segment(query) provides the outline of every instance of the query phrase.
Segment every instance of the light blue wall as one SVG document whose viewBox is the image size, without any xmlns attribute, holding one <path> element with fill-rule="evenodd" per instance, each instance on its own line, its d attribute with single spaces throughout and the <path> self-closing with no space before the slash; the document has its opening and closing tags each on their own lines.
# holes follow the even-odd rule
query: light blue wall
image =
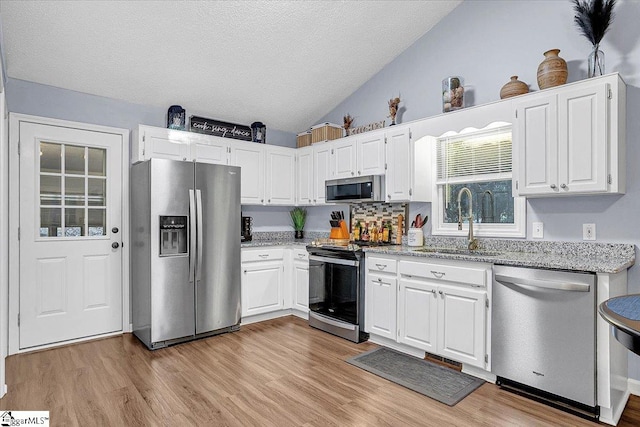
<svg viewBox="0 0 640 427">
<path fill-rule="evenodd" d="M 465 77 L 466 94 L 471 93 L 471 106 L 499 100 L 499 90 L 514 74 L 537 91 L 536 71 L 545 51 L 554 48 L 561 49 L 560 55 L 568 62 L 570 82 L 586 78 L 586 59 L 590 51 L 590 43 L 579 34 L 573 23 L 574 12 L 570 1 L 475 1 L 464 2 L 427 34 L 400 55 L 331 112 L 316 122 L 326 121 L 340 123 L 344 114 L 349 113 L 357 118 L 356 126 L 383 120 L 388 113 L 387 100 L 400 92 L 405 110 L 400 122 L 441 114 L 440 91 L 442 78 L 452 74 Z M 534 221 L 543 221 L 545 240 L 581 241 L 583 223 L 596 223 L 597 241 L 640 244 L 640 226 L 637 220 L 640 213 L 640 91 L 640 2 L 627 0 L 617 3 L 614 21 L 601 46 L 606 56 L 606 72 L 618 71 L 627 84 L 627 193 L 622 196 L 597 196 L 562 198 L 530 199 L 527 203 L 527 229 L 529 234 Z M 640 265 L 629 270 L 629 292 L 640 293 Z M 630 354 L 630 376 L 640 380 L 640 358 Z"/>
<path fill-rule="evenodd" d="M 9 111 L 12 112 L 82 122 L 129 129 L 133 130 L 138 124 L 165 127 L 168 106 L 164 108 L 135 104 L 123 101 L 59 88 L 21 80 L 8 78 L 6 91 Z M 267 144 L 296 147 L 296 134 L 272 129 L 267 127 Z M 184 106 L 187 111 L 187 116 L 194 115 L 210 117 L 206 112 L 198 112 L 190 111 Z"/>
</svg>

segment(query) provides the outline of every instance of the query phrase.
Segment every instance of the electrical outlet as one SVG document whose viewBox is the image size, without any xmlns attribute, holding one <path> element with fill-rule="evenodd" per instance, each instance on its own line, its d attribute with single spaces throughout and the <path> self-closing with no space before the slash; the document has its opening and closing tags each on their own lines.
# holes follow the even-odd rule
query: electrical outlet
<svg viewBox="0 0 640 427">
<path fill-rule="evenodd" d="M 544 234 L 543 222 L 533 222 L 532 227 L 532 238 L 538 239 L 542 239 Z"/>
<path fill-rule="evenodd" d="M 596 224 L 590 223 L 592 224 L 583 224 L 583 240 L 596 240 Z"/>
</svg>

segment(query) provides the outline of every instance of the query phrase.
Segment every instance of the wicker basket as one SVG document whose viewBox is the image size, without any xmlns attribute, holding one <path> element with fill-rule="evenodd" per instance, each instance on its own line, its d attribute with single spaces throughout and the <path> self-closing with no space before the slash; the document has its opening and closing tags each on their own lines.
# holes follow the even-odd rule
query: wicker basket
<svg viewBox="0 0 640 427">
<path fill-rule="evenodd" d="M 310 146 L 312 143 L 312 135 L 311 131 L 308 131 L 297 134 L 297 148 L 305 147 L 306 146 Z"/>
<path fill-rule="evenodd" d="M 327 123 L 320 124 L 316 125 L 311 128 L 312 140 L 311 138 L 312 143 L 324 142 L 325 141 L 337 139 L 343 137 L 344 130 L 341 126 L 327 122 Z"/>
</svg>

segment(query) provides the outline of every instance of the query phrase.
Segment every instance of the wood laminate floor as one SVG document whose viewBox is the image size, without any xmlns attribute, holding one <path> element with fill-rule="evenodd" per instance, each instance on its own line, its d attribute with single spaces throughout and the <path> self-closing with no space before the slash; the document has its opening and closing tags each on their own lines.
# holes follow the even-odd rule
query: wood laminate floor
<svg viewBox="0 0 640 427">
<path fill-rule="evenodd" d="M 7 360 L 7 380 L 9 392 L 0 402 L 0 409 L 25 410 L 50 410 L 51 426 L 155 425 L 248 426 L 582 426 L 592 427 L 596 424 L 500 389 L 492 384 L 486 383 L 454 407 L 450 407 L 364 371 L 345 362 L 350 357 L 376 347 L 373 343 L 355 344 L 309 327 L 303 320 L 290 316 L 274 320 L 245 326 L 240 331 L 150 352 L 131 334 L 43 351 L 11 356 Z M 640 399 L 632 396 L 619 426 L 640 426 Z"/>
</svg>

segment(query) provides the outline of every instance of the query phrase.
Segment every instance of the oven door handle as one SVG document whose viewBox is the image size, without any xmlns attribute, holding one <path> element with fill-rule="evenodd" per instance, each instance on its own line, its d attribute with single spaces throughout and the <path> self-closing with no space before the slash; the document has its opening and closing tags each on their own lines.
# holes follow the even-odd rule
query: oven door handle
<svg viewBox="0 0 640 427">
<path fill-rule="evenodd" d="M 327 257 L 323 257 L 314 255 L 310 255 L 309 258 L 310 261 L 315 261 L 333 264 L 337 264 L 341 265 L 359 267 L 359 261 L 341 259 L 337 258 Z"/>
<path fill-rule="evenodd" d="M 309 316 L 315 319 L 336 327 L 344 329 L 352 330 L 356 330 L 356 325 L 351 324 L 343 321 L 338 321 L 322 315 L 317 314 L 313 311 L 309 311 Z"/>
</svg>

